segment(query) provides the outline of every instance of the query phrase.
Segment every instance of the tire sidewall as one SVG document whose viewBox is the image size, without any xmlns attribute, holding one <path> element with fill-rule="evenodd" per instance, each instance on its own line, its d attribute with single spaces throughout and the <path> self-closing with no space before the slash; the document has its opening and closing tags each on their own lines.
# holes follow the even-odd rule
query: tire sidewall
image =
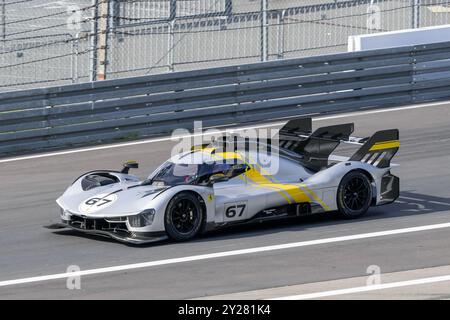
<svg viewBox="0 0 450 320">
<path fill-rule="evenodd" d="M 372 199 L 372 185 L 368 177 L 363 172 L 355 170 L 348 173 L 343 177 L 339 185 L 337 195 L 337 203 L 339 212 L 343 217 L 348 219 L 357 218 L 363 215 L 367 212 L 371 205 Z M 347 183 L 352 179 L 358 177 L 363 179 L 368 188 L 369 196 L 364 207 L 359 210 L 352 210 L 347 208 L 343 201 L 343 197 L 344 189 Z"/>
<path fill-rule="evenodd" d="M 203 225 L 204 216 L 203 212 L 202 207 L 197 197 L 193 194 L 189 192 L 180 192 L 173 197 L 169 202 L 166 208 L 164 219 L 164 224 L 167 235 L 172 239 L 176 241 L 185 241 L 189 240 L 193 238 L 200 233 Z M 185 199 L 191 201 L 194 205 L 200 217 L 196 226 L 191 232 L 187 233 L 181 233 L 177 231 L 171 219 L 171 213 L 174 206 L 180 201 Z"/>
</svg>

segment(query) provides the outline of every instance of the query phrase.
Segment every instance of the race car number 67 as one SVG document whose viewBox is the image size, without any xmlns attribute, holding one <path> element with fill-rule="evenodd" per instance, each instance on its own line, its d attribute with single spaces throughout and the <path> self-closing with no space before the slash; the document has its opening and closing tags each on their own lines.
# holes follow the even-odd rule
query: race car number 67
<svg viewBox="0 0 450 320">
<path fill-rule="evenodd" d="M 90 206 L 97 204 L 97 206 L 101 206 L 111 202 L 113 200 L 98 198 L 91 198 L 84 203 L 87 205 L 92 205 Z"/>
<path fill-rule="evenodd" d="M 242 204 L 238 205 L 234 205 L 227 208 L 225 214 L 227 218 L 233 218 L 237 216 L 240 217 L 242 216 L 245 210 L 246 206 L 245 204 Z"/>
<path fill-rule="evenodd" d="M 98 211 L 107 207 L 114 203 L 118 197 L 114 194 L 106 194 L 104 195 L 98 195 L 95 197 L 90 198 L 81 203 L 79 207 L 79 211 L 82 213 L 92 213 Z"/>
</svg>

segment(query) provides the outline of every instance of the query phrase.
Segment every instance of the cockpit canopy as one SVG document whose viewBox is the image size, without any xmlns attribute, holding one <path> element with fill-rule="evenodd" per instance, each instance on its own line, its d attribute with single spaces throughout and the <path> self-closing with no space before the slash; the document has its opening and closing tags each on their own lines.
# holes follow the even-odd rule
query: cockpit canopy
<svg viewBox="0 0 450 320">
<path fill-rule="evenodd" d="M 248 166 L 240 159 L 227 159 L 212 156 L 207 153 L 199 152 L 194 152 L 174 157 L 167 161 L 152 173 L 144 183 L 145 184 L 171 186 L 183 184 L 190 184 L 205 185 L 209 183 L 212 175 L 223 175 L 231 179 L 243 173 L 248 170 Z"/>
</svg>

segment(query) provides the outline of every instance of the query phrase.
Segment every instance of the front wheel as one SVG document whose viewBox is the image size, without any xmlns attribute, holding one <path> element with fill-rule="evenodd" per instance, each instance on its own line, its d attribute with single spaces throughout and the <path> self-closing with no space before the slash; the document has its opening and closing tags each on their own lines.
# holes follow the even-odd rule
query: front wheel
<svg viewBox="0 0 450 320">
<path fill-rule="evenodd" d="M 203 220 L 202 208 L 200 202 L 194 194 L 187 192 L 181 192 L 172 198 L 167 207 L 165 215 L 165 228 L 168 235 L 171 239 L 178 241 L 185 241 L 194 238 L 199 232 L 201 228 Z"/>
<path fill-rule="evenodd" d="M 371 205 L 372 197 L 372 186 L 367 176 L 363 173 L 359 171 L 351 171 L 343 177 L 338 188 L 337 199 L 338 208 L 341 215 L 345 218 L 356 218 L 365 214 Z"/>
</svg>

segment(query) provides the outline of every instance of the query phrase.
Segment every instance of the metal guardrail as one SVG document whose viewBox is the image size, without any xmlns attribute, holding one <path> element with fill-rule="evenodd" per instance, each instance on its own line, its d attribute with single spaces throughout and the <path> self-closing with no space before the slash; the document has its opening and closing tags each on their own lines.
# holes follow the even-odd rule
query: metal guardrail
<svg viewBox="0 0 450 320">
<path fill-rule="evenodd" d="M 16 153 L 126 139 L 168 133 L 177 128 L 192 129 L 194 120 L 202 120 L 204 127 L 222 126 L 310 114 L 336 112 L 413 103 L 450 98 L 450 42 L 434 44 L 328 55 L 172 73 L 28 90 L 0 93 L 0 156 Z"/>
</svg>

